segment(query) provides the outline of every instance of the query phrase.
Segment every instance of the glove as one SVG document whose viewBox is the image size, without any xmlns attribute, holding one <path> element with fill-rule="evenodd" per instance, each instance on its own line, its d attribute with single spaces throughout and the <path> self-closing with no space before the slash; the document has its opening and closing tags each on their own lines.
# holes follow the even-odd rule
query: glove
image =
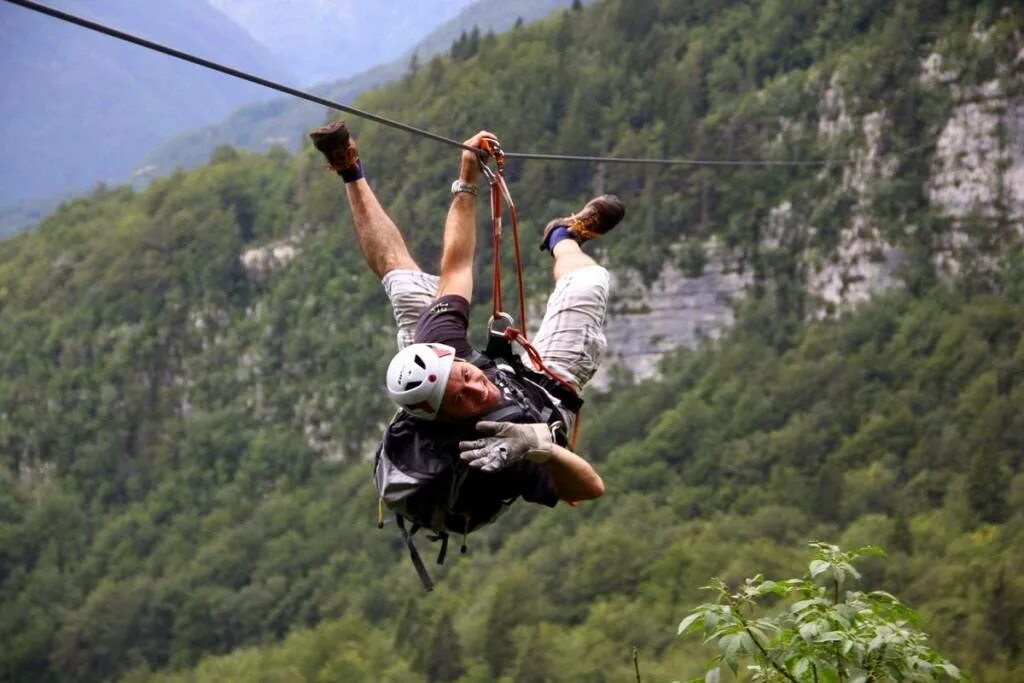
<svg viewBox="0 0 1024 683">
<path fill-rule="evenodd" d="M 549 427 L 546 423 L 524 424 L 482 421 L 476 424 L 477 431 L 488 437 L 472 441 L 459 442 L 460 457 L 472 467 L 488 472 L 498 471 L 525 458 L 540 463 L 547 461 L 552 456 L 554 444 Z"/>
</svg>

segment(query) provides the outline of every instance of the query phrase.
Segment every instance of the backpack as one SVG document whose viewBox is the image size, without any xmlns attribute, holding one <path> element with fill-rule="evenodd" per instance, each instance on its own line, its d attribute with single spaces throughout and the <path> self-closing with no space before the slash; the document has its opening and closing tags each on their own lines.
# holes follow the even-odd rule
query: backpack
<svg viewBox="0 0 1024 683">
<path fill-rule="evenodd" d="M 433 590 L 433 583 L 413 542 L 413 536 L 420 528 L 431 531 L 430 541 L 441 541 L 437 564 L 443 564 L 450 534 L 462 534 L 461 553 L 467 553 L 466 538 L 470 532 L 495 521 L 516 498 L 485 500 L 473 496 L 471 505 L 459 499 L 467 479 L 475 475 L 459 456 L 458 441 L 477 439 L 475 424 L 479 420 L 531 423 L 543 422 L 551 425 L 558 444 L 567 445 L 567 411 L 577 412 L 583 401 L 546 376 L 527 370 L 509 347 L 491 344 L 486 355 L 478 352 L 468 361 L 479 367 L 491 364 L 492 353 L 498 352 L 498 370 L 495 381 L 502 390 L 503 400 L 496 409 L 483 416 L 460 422 L 433 422 L 416 419 L 401 411 L 396 414 L 386 429 L 375 455 L 373 476 L 379 494 L 378 511 L 378 527 L 383 527 L 383 510 L 385 506 L 393 512 L 414 566 L 426 590 Z"/>
</svg>

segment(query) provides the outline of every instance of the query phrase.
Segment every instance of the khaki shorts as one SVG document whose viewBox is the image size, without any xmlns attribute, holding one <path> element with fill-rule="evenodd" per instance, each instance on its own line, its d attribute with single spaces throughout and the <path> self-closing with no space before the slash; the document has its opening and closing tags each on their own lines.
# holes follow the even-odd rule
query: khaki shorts
<svg viewBox="0 0 1024 683">
<path fill-rule="evenodd" d="M 607 341 L 603 331 L 610 287 L 609 273 L 605 268 L 595 265 L 572 271 L 559 278 L 547 302 L 544 318 L 538 331 L 532 336 L 531 341 L 549 369 L 571 382 L 579 391 L 593 377 L 605 353 Z M 391 303 L 398 330 L 397 341 L 399 350 L 412 343 L 420 314 L 435 298 L 439 281 L 437 276 L 414 270 L 392 270 L 381 280 Z M 523 359 L 528 367 L 532 367 L 529 360 Z"/>
</svg>

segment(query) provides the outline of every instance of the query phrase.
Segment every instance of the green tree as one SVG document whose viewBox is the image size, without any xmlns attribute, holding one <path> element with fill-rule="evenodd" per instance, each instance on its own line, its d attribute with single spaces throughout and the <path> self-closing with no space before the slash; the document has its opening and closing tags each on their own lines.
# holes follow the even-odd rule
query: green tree
<svg viewBox="0 0 1024 683">
<path fill-rule="evenodd" d="M 440 683 L 454 681 L 462 676 L 465 672 L 463 661 L 463 653 L 458 635 L 454 628 L 451 617 L 448 613 L 443 613 L 434 626 L 433 633 L 427 644 L 423 668 L 430 681 Z"/>
<path fill-rule="evenodd" d="M 488 610 L 482 655 L 487 664 L 492 675 L 497 678 L 515 665 L 517 653 L 514 633 L 517 626 L 532 624 L 540 619 L 539 607 L 533 581 L 530 578 L 527 569 L 524 565 L 516 565 L 508 575 L 497 585 Z"/>
</svg>

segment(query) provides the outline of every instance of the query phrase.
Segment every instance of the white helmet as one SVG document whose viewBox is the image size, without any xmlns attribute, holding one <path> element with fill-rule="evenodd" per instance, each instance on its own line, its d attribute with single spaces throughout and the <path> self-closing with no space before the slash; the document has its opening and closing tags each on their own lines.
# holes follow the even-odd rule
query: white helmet
<svg viewBox="0 0 1024 683">
<path fill-rule="evenodd" d="M 434 420 L 440 408 L 445 388 L 456 356 L 454 347 L 438 343 L 415 343 L 400 351 L 394 356 L 389 365 L 386 378 L 388 394 L 391 400 L 414 417 L 426 420 Z"/>
</svg>

